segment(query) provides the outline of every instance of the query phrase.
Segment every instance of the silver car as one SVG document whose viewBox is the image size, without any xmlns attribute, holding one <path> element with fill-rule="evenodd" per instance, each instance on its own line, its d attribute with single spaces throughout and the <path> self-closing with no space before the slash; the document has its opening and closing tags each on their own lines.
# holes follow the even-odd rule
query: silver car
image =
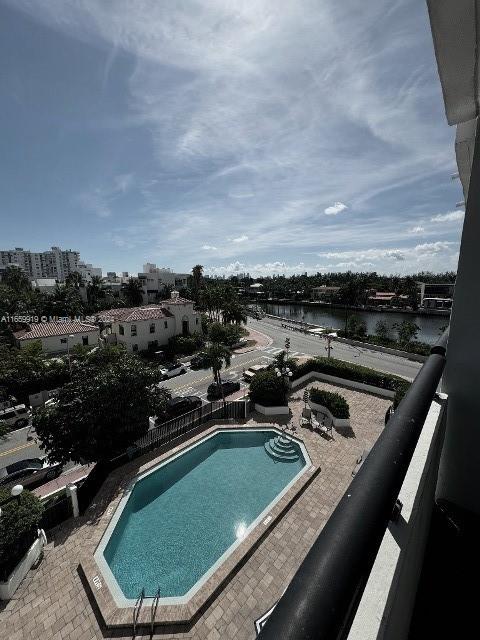
<svg viewBox="0 0 480 640">
<path fill-rule="evenodd" d="M 50 463 L 46 456 L 42 458 L 32 458 L 19 461 L 0 469 L 0 486 L 9 486 L 19 484 L 27 488 L 39 485 L 54 479 L 60 475 L 62 471 L 62 464 L 58 463 Z"/>
</svg>

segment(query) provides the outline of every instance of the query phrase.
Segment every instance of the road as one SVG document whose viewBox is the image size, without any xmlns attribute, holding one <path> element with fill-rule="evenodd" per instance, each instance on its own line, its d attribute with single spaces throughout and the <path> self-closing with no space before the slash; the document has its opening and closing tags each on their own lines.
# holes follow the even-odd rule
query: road
<svg viewBox="0 0 480 640">
<path fill-rule="evenodd" d="M 242 390 L 248 390 L 242 377 L 243 371 L 253 364 L 268 363 L 284 348 L 286 337 L 290 338 L 290 356 L 326 355 L 325 340 L 319 337 L 288 330 L 281 327 L 281 323 L 269 318 L 258 320 L 249 318 L 248 326 L 270 337 L 273 341 L 269 346 L 241 354 L 234 354 L 229 368 L 223 372 L 223 377 L 231 378 L 240 382 Z M 398 375 L 413 380 L 422 364 L 395 356 L 339 343 L 333 343 L 332 357 L 369 367 L 381 371 Z M 0 443 L 0 468 L 19 460 L 29 457 L 34 457 L 42 454 L 41 447 L 33 441 L 27 441 L 28 428 L 12 432 L 6 440 Z M 212 371 L 200 369 L 196 371 L 188 369 L 187 373 L 162 383 L 174 395 L 196 395 L 206 402 L 207 388 L 212 381 Z"/>
</svg>

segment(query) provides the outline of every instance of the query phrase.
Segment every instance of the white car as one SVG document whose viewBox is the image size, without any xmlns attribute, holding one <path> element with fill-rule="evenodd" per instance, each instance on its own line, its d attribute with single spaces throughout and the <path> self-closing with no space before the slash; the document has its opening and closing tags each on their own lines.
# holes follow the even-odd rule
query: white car
<svg viewBox="0 0 480 640">
<path fill-rule="evenodd" d="M 179 375 L 186 373 L 187 370 L 184 364 L 178 363 L 170 364 L 172 363 L 167 363 L 158 368 L 163 380 L 166 380 Z"/>
<path fill-rule="evenodd" d="M 0 421 L 5 423 L 9 427 L 13 427 L 17 429 L 27 426 L 31 417 L 32 417 L 31 411 L 27 408 L 25 404 L 21 404 L 6 409 L 0 412 Z"/>
</svg>

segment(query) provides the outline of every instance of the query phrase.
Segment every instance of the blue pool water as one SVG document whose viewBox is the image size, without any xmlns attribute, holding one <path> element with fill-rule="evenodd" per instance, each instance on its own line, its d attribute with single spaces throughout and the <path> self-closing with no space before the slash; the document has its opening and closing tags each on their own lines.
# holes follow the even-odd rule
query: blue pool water
<svg viewBox="0 0 480 640">
<path fill-rule="evenodd" d="M 104 557 L 125 597 L 135 599 L 144 586 L 146 596 L 154 596 L 159 587 L 162 597 L 178 597 L 186 594 L 235 542 L 244 537 L 246 529 L 305 467 L 306 462 L 299 446 L 299 459 L 292 462 L 276 461 L 265 452 L 265 443 L 277 434 L 271 430 L 258 431 L 229 431 L 219 432 L 143 478 L 136 483 L 104 550 Z"/>
</svg>

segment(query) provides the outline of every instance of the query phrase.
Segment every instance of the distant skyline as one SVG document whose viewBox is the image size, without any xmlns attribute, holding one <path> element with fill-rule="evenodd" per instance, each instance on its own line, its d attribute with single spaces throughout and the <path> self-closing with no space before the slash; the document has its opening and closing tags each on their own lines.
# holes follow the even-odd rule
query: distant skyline
<svg viewBox="0 0 480 640">
<path fill-rule="evenodd" d="M 463 213 L 454 204 L 463 198 L 459 182 L 449 178 L 455 172 L 454 131 L 446 122 L 425 3 L 412 0 L 335 1 L 285 0 L 281 6 L 271 0 L 221 2 L 217 0 L 174 3 L 145 1 L 0 0 L 0 133 L 2 141 L 2 170 L 0 174 L 0 249 L 19 247 L 42 252 L 53 245 L 80 251 L 81 259 L 107 271 L 139 272 L 146 261 L 187 273 L 195 263 L 203 264 L 210 275 L 250 272 L 251 276 L 346 270 L 397 273 L 456 270 Z"/>
</svg>

